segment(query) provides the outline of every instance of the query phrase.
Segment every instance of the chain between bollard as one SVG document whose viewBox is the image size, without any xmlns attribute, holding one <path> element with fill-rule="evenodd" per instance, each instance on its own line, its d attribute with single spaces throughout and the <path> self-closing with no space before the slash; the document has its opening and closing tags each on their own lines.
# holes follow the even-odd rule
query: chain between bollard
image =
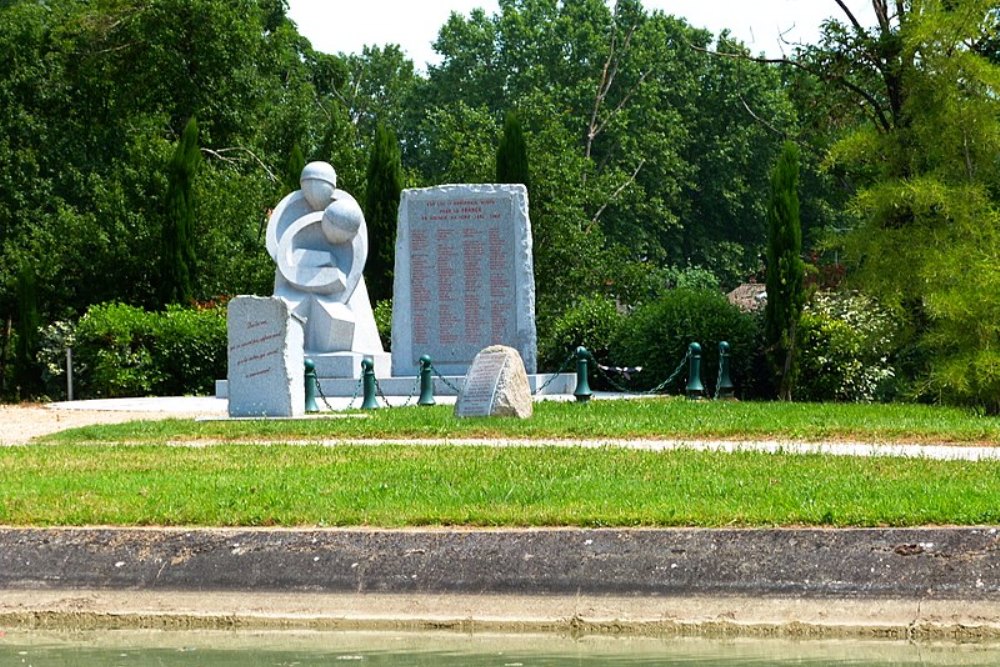
<svg viewBox="0 0 1000 667">
<path fill-rule="evenodd" d="M 359 377 L 355 385 L 354 391 L 352 396 L 347 406 L 349 409 L 353 407 L 353 403 L 358 397 L 361 391 L 363 382 L 363 377 Z"/>
<path fill-rule="evenodd" d="M 397 406 L 393 406 L 384 392 L 377 378 L 375 378 L 375 385 L 377 394 L 383 402 L 386 408 L 402 408 L 409 407 L 415 396 L 419 385 L 420 378 L 418 374 L 415 380 L 408 395 L 403 403 Z"/>
<path fill-rule="evenodd" d="M 543 390 L 553 383 L 561 374 L 569 370 L 576 360 L 576 353 L 572 352 L 566 359 L 556 372 L 543 384 L 532 392 L 532 395 L 537 395 L 542 394 Z M 589 354 L 592 360 L 592 356 L 588 350 L 588 356 Z"/>
<path fill-rule="evenodd" d="M 432 363 L 431 369 L 437 378 L 441 380 L 444 384 L 454 391 L 457 395 L 461 395 L 461 389 L 457 387 L 438 371 L 438 370 Z"/>
<path fill-rule="evenodd" d="M 317 375 L 315 379 L 317 391 L 318 391 L 320 398 L 328 411 L 333 411 L 334 409 L 330 404 L 322 388 L 321 383 Z"/>
<path fill-rule="evenodd" d="M 648 390 L 642 391 L 627 388 L 615 381 L 596 361 L 591 352 L 590 357 L 602 378 L 606 380 L 613 388 L 623 393 L 635 395 L 652 395 L 660 392 L 675 382 L 685 368 L 690 358 L 691 353 L 689 349 L 673 373 L 665 380 L 656 386 Z"/>
</svg>

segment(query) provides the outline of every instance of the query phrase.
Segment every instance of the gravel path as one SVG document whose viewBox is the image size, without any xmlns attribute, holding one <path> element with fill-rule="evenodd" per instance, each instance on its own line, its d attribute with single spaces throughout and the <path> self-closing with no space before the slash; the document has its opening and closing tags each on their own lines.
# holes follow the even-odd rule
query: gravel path
<svg viewBox="0 0 1000 667">
<path fill-rule="evenodd" d="M 91 425 L 118 423 L 137 420 L 160 420 L 170 418 L 192 418 L 217 414 L 217 410 L 207 409 L 194 412 L 166 410 L 156 411 L 133 409 L 107 409 L 101 410 L 64 408 L 57 404 L 43 405 L 35 404 L 31 405 L 20 404 L 16 405 L 0 405 L 0 446 L 22 445 L 29 443 L 32 438 L 53 433 L 67 429 Z"/>
</svg>

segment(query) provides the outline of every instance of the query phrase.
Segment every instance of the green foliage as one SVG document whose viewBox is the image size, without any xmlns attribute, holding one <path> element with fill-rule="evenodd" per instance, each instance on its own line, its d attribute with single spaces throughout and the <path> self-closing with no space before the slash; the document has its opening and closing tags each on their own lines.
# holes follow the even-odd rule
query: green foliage
<svg viewBox="0 0 1000 667">
<path fill-rule="evenodd" d="M 167 210 L 164 219 L 160 282 L 162 304 L 180 303 L 187 304 L 193 300 L 195 279 L 195 220 L 194 181 L 201 158 L 198 142 L 198 124 L 192 117 L 188 122 L 169 165 L 168 174 L 168 187 L 166 195 Z"/>
<path fill-rule="evenodd" d="M 392 332 L 392 299 L 385 299 L 376 303 L 373 311 L 376 325 L 383 348 L 387 352 L 391 352 Z"/>
<path fill-rule="evenodd" d="M 714 391 L 718 370 L 718 343 L 728 341 L 731 347 L 731 376 L 740 396 L 754 396 L 758 391 L 758 384 L 753 372 L 760 343 L 759 319 L 743 313 L 717 291 L 679 289 L 668 291 L 657 300 L 636 310 L 623 323 L 618 338 L 611 344 L 611 355 L 616 365 L 643 366 L 643 371 L 638 377 L 637 388 L 648 389 L 668 379 L 684 362 L 690 343 L 697 342 L 702 346 L 702 362 L 703 384 L 710 393 Z M 674 382 L 664 389 L 671 394 L 683 393 L 688 371 L 685 365 Z"/>
<path fill-rule="evenodd" d="M 798 194 L 799 152 L 795 143 L 786 142 L 781 157 L 773 171 L 768 210 L 767 274 L 766 278 L 767 300 L 764 312 L 766 344 L 773 371 L 777 379 L 779 398 L 791 401 L 796 375 L 796 342 L 798 324 L 804 303 L 804 263 L 801 257 L 801 229 Z"/>
<path fill-rule="evenodd" d="M 225 308 L 200 310 L 169 306 L 165 312 L 151 312 L 117 302 L 92 306 L 78 322 L 72 335 L 75 340 L 74 361 L 79 398 L 201 394 L 211 393 L 215 380 L 226 376 L 226 329 Z M 49 359 L 58 355 L 61 350 L 50 350 L 47 355 Z"/>
<path fill-rule="evenodd" d="M 306 164 L 306 160 L 298 143 L 295 143 L 289 155 L 284 174 L 284 189 L 286 194 L 296 191 L 300 188 L 300 179 L 302 171 Z"/>
<path fill-rule="evenodd" d="M 33 268 L 25 262 L 18 271 L 17 282 L 18 316 L 15 355 L 15 382 L 21 397 L 30 397 L 39 389 L 41 381 L 40 370 L 35 358 L 38 346 L 40 321 L 38 307 L 37 285 Z"/>
<path fill-rule="evenodd" d="M 539 335 L 539 362 L 541 369 L 553 372 L 559 370 L 568 357 L 580 346 L 586 347 L 600 364 L 610 364 L 609 350 L 618 333 L 624 318 L 613 300 L 599 296 L 582 297 L 555 319 L 549 330 Z"/>
<path fill-rule="evenodd" d="M 897 351 L 899 327 L 892 314 L 873 300 L 860 294 L 838 294 L 816 294 L 805 308 L 800 321 L 799 340 L 799 366 L 801 374 L 795 390 L 795 398 L 800 400 L 868 402 L 886 398 L 896 373 L 893 361 Z"/>
<path fill-rule="evenodd" d="M 510 111 L 505 116 L 503 131 L 496 153 L 496 183 L 521 184 L 530 187 L 529 166 L 526 143 L 520 119 L 516 112 Z"/>
<path fill-rule="evenodd" d="M 368 227 L 369 253 L 364 272 L 369 295 L 374 302 L 391 299 L 393 292 L 394 258 L 396 231 L 399 204 L 403 183 L 400 148 L 394 132 L 380 122 L 376 127 L 374 141 L 367 170 L 364 213 Z"/>
<path fill-rule="evenodd" d="M 876 102 L 874 122 L 847 135 L 832 148 L 828 168 L 852 174 L 862 183 L 851 205 L 858 224 L 844 240 L 843 249 L 856 284 L 903 312 L 926 362 L 907 369 L 915 375 L 904 379 L 924 397 L 976 406 L 991 411 L 1000 411 L 996 349 L 1000 346 L 1000 314 L 996 286 L 1000 280 L 1000 179 L 995 161 L 1000 148 L 1000 117 L 996 112 L 996 92 L 1000 83 L 1000 67 L 980 48 L 996 25 L 996 3 L 985 0 L 958 0 L 946 3 L 915 3 L 871 33 L 845 31 L 837 43 L 850 45 L 864 57 L 858 59 L 858 69 L 874 68 L 877 75 L 855 80 L 870 86 L 869 100 Z"/>
</svg>

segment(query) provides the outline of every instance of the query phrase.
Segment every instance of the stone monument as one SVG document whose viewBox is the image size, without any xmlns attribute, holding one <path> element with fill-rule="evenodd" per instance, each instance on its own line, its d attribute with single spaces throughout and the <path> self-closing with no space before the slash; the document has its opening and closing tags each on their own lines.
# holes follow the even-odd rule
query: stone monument
<svg viewBox="0 0 1000 667">
<path fill-rule="evenodd" d="M 537 372 L 537 347 L 534 305 L 535 294 L 527 190 L 523 185 L 478 185 L 455 185 L 403 190 L 399 210 L 395 259 L 392 339 L 392 371 L 394 376 L 412 376 L 418 368 L 421 355 L 430 355 L 437 370 L 445 375 L 465 375 L 478 352 L 491 345 L 506 345 L 518 351 L 528 374 Z"/>
<path fill-rule="evenodd" d="M 476 355 L 467 374 L 453 412 L 459 417 L 508 416 L 524 419 L 533 415 L 533 400 L 525 367 L 518 352 L 512 348 L 498 345 L 486 348 Z"/>
<path fill-rule="evenodd" d="M 301 323 L 282 299 L 274 297 L 239 296 L 230 301 L 227 312 L 228 346 L 228 404 L 230 417 L 290 417 L 304 414 L 304 380 L 303 331 Z"/>
<path fill-rule="evenodd" d="M 324 162 L 310 162 L 302 171 L 300 182 L 301 188 L 282 199 L 269 218 L 265 245 L 276 266 L 274 295 L 281 298 L 304 324 L 304 355 L 315 362 L 318 377 L 359 377 L 362 357 L 373 357 L 376 370 L 387 373 L 390 365 L 389 356 L 382 348 L 362 272 L 367 258 L 368 246 L 367 227 L 361 207 L 350 194 L 337 188 L 337 176 L 332 166 Z"/>
</svg>

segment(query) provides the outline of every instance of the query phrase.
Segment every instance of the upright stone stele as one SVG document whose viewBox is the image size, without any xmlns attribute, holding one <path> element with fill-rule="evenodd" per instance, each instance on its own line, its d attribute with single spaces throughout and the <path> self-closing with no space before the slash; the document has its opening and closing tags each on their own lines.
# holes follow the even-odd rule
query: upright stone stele
<svg viewBox="0 0 1000 667">
<path fill-rule="evenodd" d="M 399 209 L 395 258 L 392 340 L 392 371 L 394 376 L 411 376 L 417 372 L 422 355 L 430 355 L 437 370 L 444 375 L 465 375 L 478 352 L 489 345 L 505 345 L 517 350 L 528 373 L 536 373 L 537 347 L 535 321 L 535 290 L 532 260 L 532 241 L 527 192 L 523 185 L 452 185 L 403 191 Z"/>
<path fill-rule="evenodd" d="M 303 329 L 299 320 L 282 299 L 274 297 L 239 296 L 229 302 L 227 315 L 228 341 L 228 366 L 229 416 L 234 417 L 290 417 L 303 415 L 305 410 L 303 339 Z"/>
<path fill-rule="evenodd" d="M 304 323 L 304 351 L 315 363 L 318 377 L 359 377 L 361 359 L 366 356 L 373 359 L 376 367 L 388 368 L 391 360 L 382 348 L 362 272 L 367 258 L 368 246 L 367 227 L 361 207 L 350 194 L 337 188 L 337 176 L 332 166 L 324 162 L 311 162 L 303 169 L 300 181 L 301 188 L 282 199 L 270 217 L 267 230 L 267 250 L 276 264 L 274 296 L 281 298 Z"/>
</svg>

